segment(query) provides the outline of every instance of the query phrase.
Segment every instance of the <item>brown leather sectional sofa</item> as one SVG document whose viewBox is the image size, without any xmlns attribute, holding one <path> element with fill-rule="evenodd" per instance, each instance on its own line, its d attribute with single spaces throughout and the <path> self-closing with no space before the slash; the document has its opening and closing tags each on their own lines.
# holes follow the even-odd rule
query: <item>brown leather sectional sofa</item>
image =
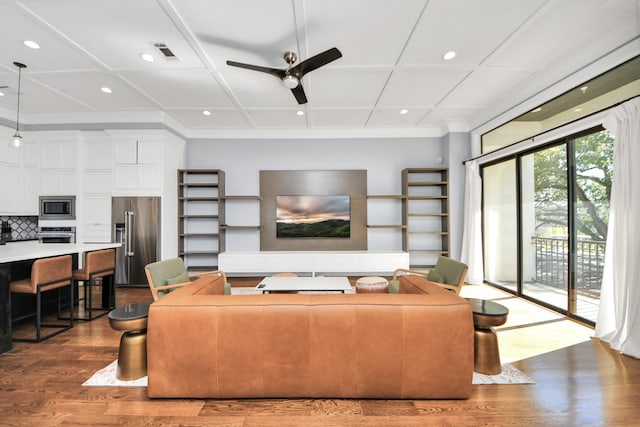
<svg viewBox="0 0 640 427">
<path fill-rule="evenodd" d="M 223 295 L 223 280 L 197 281 L 166 296 L 151 305 L 148 322 L 148 395 L 153 398 L 317 398 L 448 399 L 468 398 L 471 390 L 473 368 L 474 334 L 471 308 L 465 300 L 416 276 L 403 276 L 400 280 L 400 294 L 313 294 Z"/>
</svg>

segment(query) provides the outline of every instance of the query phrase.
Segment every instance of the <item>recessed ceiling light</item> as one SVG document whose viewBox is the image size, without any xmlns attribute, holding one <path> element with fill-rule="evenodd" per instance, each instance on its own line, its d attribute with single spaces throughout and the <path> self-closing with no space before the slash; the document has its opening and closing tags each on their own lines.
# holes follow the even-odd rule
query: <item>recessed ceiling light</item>
<svg viewBox="0 0 640 427">
<path fill-rule="evenodd" d="M 541 107 L 537 107 L 539 108 L 534 108 L 536 109 L 532 110 L 532 113 L 534 113 L 542 111 L 542 108 Z"/>
<path fill-rule="evenodd" d="M 142 53 L 141 55 L 140 53 L 140 58 L 146 62 L 147 62 L 151 63 L 155 61 L 155 59 L 151 54 L 147 53 Z"/>
<path fill-rule="evenodd" d="M 443 55 L 443 59 L 446 60 L 450 60 L 456 57 L 456 52 L 454 51 L 448 51 Z"/>
<path fill-rule="evenodd" d="M 572 111 L 577 112 L 581 112 L 582 110 L 583 109 L 579 107 L 577 108 L 576 108 Z"/>
<path fill-rule="evenodd" d="M 2 92 L 0 92 L 0 97 L 4 96 L 4 93 Z"/>
<path fill-rule="evenodd" d="M 211 112 L 207 110 L 203 110 L 202 113 L 203 115 L 207 116 L 211 116 L 212 113 Z"/>
<path fill-rule="evenodd" d="M 588 91 L 588 86 L 584 86 L 580 88 L 580 90 L 583 94 L 586 93 L 587 89 Z"/>
<path fill-rule="evenodd" d="M 112 93 L 112 90 L 108 87 L 101 87 L 101 91 L 108 94 Z"/>
<path fill-rule="evenodd" d="M 404 115 L 408 113 L 408 109 L 404 108 L 406 109 L 402 109 L 398 112 L 402 115 Z"/>
<path fill-rule="evenodd" d="M 299 110 L 295 113 L 299 116 L 302 116 L 306 113 L 302 110 Z"/>
<path fill-rule="evenodd" d="M 34 49 L 38 49 L 40 48 L 39 44 L 33 41 L 29 40 L 26 40 L 22 43 L 28 47 Z"/>
</svg>

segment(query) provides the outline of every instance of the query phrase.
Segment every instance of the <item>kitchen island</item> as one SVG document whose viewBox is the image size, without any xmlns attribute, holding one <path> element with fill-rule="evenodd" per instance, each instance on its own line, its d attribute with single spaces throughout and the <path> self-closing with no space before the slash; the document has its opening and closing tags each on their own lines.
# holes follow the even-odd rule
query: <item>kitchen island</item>
<svg viewBox="0 0 640 427">
<path fill-rule="evenodd" d="M 27 265 L 37 259 L 70 254 L 74 255 L 74 263 L 86 252 L 103 249 L 120 247 L 121 243 L 41 243 L 37 241 L 24 241 L 20 242 L 10 242 L 5 245 L 0 246 L 0 354 L 11 349 L 11 302 L 10 281 L 28 277 L 28 271 L 23 277 L 13 277 L 19 269 L 11 268 L 21 264 Z"/>
</svg>

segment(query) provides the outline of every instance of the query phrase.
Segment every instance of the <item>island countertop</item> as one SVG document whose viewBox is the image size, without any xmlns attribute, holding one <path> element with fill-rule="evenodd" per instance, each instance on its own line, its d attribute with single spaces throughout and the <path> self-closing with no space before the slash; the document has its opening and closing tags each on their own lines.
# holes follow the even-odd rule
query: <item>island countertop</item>
<svg viewBox="0 0 640 427">
<path fill-rule="evenodd" d="M 69 254 L 77 254 L 79 258 L 83 253 L 96 250 L 121 247 L 121 243 L 41 243 L 37 241 L 22 241 L 18 242 L 10 242 L 4 245 L 0 245 L 0 353 L 11 350 L 11 324 L 12 320 L 11 315 L 12 310 L 10 289 L 11 271 L 13 263 Z"/>
<path fill-rule="evenodd" d="M 0 246 L 0 264 L 18 261 L 42 258 L 70 254 L 80 254 L 85 252 L 103 249 L 120 247 L 121 243 L 41 243 L 37 241 L 22 241 L 20 242 L 10 242 L 5 245 Z"/>
</svg>

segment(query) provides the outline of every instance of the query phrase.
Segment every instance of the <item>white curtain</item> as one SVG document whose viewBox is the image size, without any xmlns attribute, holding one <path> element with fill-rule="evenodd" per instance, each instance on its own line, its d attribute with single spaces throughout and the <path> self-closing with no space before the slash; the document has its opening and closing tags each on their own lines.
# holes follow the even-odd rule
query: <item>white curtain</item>
<svg viewBox="0 0 640 427">
<path fill-rule="evenodd" d="M 640 358 L 640 187 L 638 180 L 640 176 L 640 99 L 636 98 L 613 109 L 603 125 L 615 136 L 613 171 L 608 231 L 599 312 L 595 332 L 595 336 L 610 344 L 611 348 L 633 357 Z"/>
<path fill-rule="evenodd" d="M 463 234 L 461 254 L 461 262 L 467 264 L 468 268 L 468 272 L 466 278 L 466 282 L 473 284 L 482 284 L 484 277 L 483 264 L 481 219 L 482 213 L 481 199 L 482 191 L 482 183 L 479 171 L 479 164 L 472 160 L 465 163 L 466 171 L 464 202 L 464 219 Z"/>
</svg>

